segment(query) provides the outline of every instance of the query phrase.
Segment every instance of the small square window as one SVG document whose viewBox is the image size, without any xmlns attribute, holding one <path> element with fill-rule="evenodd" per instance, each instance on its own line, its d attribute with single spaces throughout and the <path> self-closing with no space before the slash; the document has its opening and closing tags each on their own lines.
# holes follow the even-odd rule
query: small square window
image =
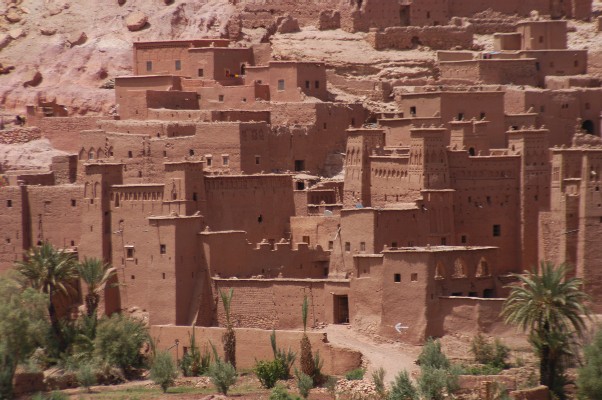
<svg viewBox="0 0 602 400">
<path fill-rule="evenodd" d="M 328 250 L 333 250 L 333 245 L 334 245 L 333 241 L 329 241 L 328 244 Z M 602 217 L 601 218 L 602 220 Z"/>
<path fill-rule="evenodd" d="M 135 280 L 135 275 L 131 275 L 131 280 Z"/>
<path fill-rule="evenodd" d="M 418 280 L 418 274 L 416 273 L 411 273 L 411 282 L 417 282 Z"/>
<path fill-rule="evenodd" d="M 364 242 L 360 242 L 360 251 L 365 252 L 366 250 L 366 243 Z"/>
<path fill-rule="evenodd" d="M 486 113 L 485 112 L 481 112 L 480 115 L 480 119 L 483 120 L 485 119 L 486 115 Z"/>
<path fill-rule="evenodd" d="M 219 95 L 218 98 L 219 102 L 223 102 L 224 100 L 224 95 Z"/>
<path fill-rule="evenodd" d="M 325 121 L 323 124 L 323 129 L 326 130 L 327 128 L 327 124 Z"/>
<path fill-rule="evenodd" d="M 192 196 L 192 200 L 195 201 L 199 200 L 198 199 L 197 193 L 195 192 L 193 192 Z"/>
<path fill-rule="evenodd" d="M 320 85 L 320 81 L 316 80 L 315 83 L 315 88 L 318 89 L 319 89 Z"/>
<path fill-rule="evenodd" d="M 148 72 L 152 71 L 153 65 L 152 66 L 152 61 L 147 61 L 146 64 L 146 71 Z"/>
<path fill-rule="evenodd" d="M 462 113 L 458 113 L 457 118 L 458 121 L 463 121 L 464 119 L 464 114 Z"/>
<path fill-rule="evenodd" d="M 305 88 L 308 89 L 310 88 L 310 81 L 305 81 Z"/>
<path fill-rule="evenodd" d="M 133 259 L 134 257 L 134 248 L 132 247 L 127 247 L 126 250 L 126 258 L 129 259 Z"/>
<path fill-rule="evenodd" d="M 260 156 L 255 156 L 255 164 L 258 165 L 260 164 Z"/>
<path fill-rule="evenodd" d="M 6 244 L 10 244 L 11 243 L 11 239 L 10 238 L 6 238 L 5 240 Z"/>
<path fill-rule="evenodd" d="M 179 71 L 180 69 L 181 71 L 181 60 L 175 60 L 175 70 Z"/>
<path fill-rule="evenodd" d="M 208 156 L 210 157 L 206 157 L 206 164 L 209 168 L 212 164 L 212 157 Z"/>
<path fill-rule="evenodd" d="M 193 149 L 189 149 L 189 156 L 194 156 L 195 153 Z"/>
<path fill-rule="evenodd" d="M 198 70 L 198 77 L 203 77 L 204 75 L 204 69 L 200 68 Z"/>
<path fill-rule="evenodd" d="M 351 250 L 350 242 L 345 242 L 345 250 L 346 252 L 350 252 Z"/>
<path fill-rule="evenodd" d="M 166 254 L 166 245 L 164 244 L 160 244 L 160 254 Z"/>
<path fill-rule="evenodd" d="M 497 225 L 493 225 L 493 236 L 495 237 L 497 237 L 501 236 L 501 225 L 495 224 Z"/>
<path fill-rule="evenodd" d="M 302 239 L 303 242 L 308 244 L 309 246 L 310 242 L 310 237 L 308 236 L 303 236 Z"/>
<path fill-rule="evenodd" d="M 279 79 L 281 80 L 278 80 L 278 89 L 279 91 L 283 91 L 285 88 L 285 81 L 283 79 Z"/>
<path fill-rule="evenodd" d="M 71 240 L 70 243 L 71 246 L 75 246 L 75 241 Z"/>
<path fill-rule="evenodd" d="M 166 274 L 164 273 L 162 273 L 162 279 L 166 279 Z"/>
<path fill-rule="evenodd" d="M 222 162 L 223 166 L 228 166 L 229 164 L 229 156 L 225 155 L 227 156 L 222 156 Z"/>
<path fill-rule="evenodd" d="M 398 243 L 396 242 L 392 242 L 391 246 L 392 248 L 396 248 L 398 247 Z"/>
<path fill-rule="evenodd" d="M 76 206 L 76 201 L 75 199 L 71 199 L 71 206 L 74 207 Z"/>
<path fill-rule="evenodd" d="M 10 200 L 7 200 L 7 204 L 6 202 L 8 208 L 12 207 L 12 200 L 8 199 Z"/>
<path fill-rule="evenodd" d="M 397 273 L 395 274 L 394 275 L 394 282 L 396 283 L 400 283 L 401 281 L 401 274 Z"/>
<path fill-rule="evenodd" d="M 416 112 L 416 108 L 415 106 L 411 106 L 410 109 L 410 115 L 412 116 L 416 116 L 417 110 Z"/>
<path fill-rule="evenodd" d="M 467 237 L 466 235 L 462 235 L 461 238 L 461 243 L 463 244 L 467 243 Z"/>
<path fill-rule="evenodd" d="M 128 151 L 128 158 L 133 158 L 133 154 L 132 151 Z"/>
<path fill-rule="evenodd" d="M 164 150 L 163 153 L 163 157 L 167 157 L 167 151 Z"/>
</svg>

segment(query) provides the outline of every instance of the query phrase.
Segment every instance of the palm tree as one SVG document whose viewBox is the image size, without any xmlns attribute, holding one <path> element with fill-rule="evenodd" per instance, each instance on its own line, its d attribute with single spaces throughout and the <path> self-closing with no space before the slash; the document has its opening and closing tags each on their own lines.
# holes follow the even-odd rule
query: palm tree
<svg viewBox="0 0 602 400">
<path fill-rule="evenodd" d="M 547 386 L 563 399 L 563 357 L 569 354 L 567 350 L 570 346 L 572 338 L 581 336 L 585 330 L 585 319 L 590 314 L 586 303 L 590 298 L 581 290 L 582 280 L 578 278 L 567 278 L 568 267 L 564 264 L 557 266 L 548 262 L 542 262 L 540 271 L 526 272 L 522 275 L 515 274 L 521 285 L 511 287 L 511 292 L 504 304 L 501 315 L 507 323 L 518 325 L 522 330 L 529 333 L 529 339 L 540 359 L 540 380 L 542 384 Z"/>
<path fill-rule="evenodd" d="M 230 311 L 231 303 L 233 295 L 233 290 L 231 287 L 229 293 L 225 293 L 220 289 L 219 293 L 223 304 L 225 313 L 226 321 L 226 331 L 222 338 L 224 346 L 225 361 L 230 363 L 236 369 L 236 338 L 235 333 L 233 329 L 230 317 Z"/>
<path fill-rule="evenodd" d="M 84 261 L 78 264 L 79 277 L 84 281 L 87 286 L 87 293 L 85 297 L 85 302 L 87 314 L 90 317 L 95 316 L 100 300 L 100 295 L 111 278 L 115 276 L 116 269 L 111 267 L 109 264 L 104 264 L 101 260 L 94 258 L 84 258 Z"/>
<path fill-rule="evenodd" d="M 64 349 L 64 344 L 59 319 L 53 302 L 55 295 L 60 294 L 68 296 L 74 293 L 76 280 L 78 276 L 77 264 L 75 258 L 72 253 L 67 253 L 63 250 L 58 250 L 46 241 L 41 246 L 32 248 L 25 253 L 24 260 L 16 263 L 16 269 L 25 279 L 25 285 L 31 287 L 48 296 L 48 313 L 52 328 L 56 336 L 60 349 Z"/>
</svg>

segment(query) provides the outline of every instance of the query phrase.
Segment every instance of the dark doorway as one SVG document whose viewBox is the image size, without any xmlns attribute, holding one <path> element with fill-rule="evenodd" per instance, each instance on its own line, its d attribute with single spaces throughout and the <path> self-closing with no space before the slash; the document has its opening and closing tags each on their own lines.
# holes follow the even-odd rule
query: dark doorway
<svg viewBox="0 0 602 400">
<path fill-rule="evenodd" d="M 401 6 L 400 9 L 400 26 L 409 26 L 410 24 L 410 6 Z"/>
<path fill-rule="evenodd" d="M 305 169 L 305 164 L 304 160 L 295 160 L 294 164 L 295 170 L 296 171 L 304 171 Z"/>
<path fill-rule="evenodd" d="M 342 324 L 349 323 L 349 314 L 348 295 L 334 295 L 334 324 Z"/>
<path fill-rule="evenodd" d="M 483 292 L 483 297 L 486 298 L 492 298 L 494 297 L 494 293 L 493 289 L 485 289 Z"/>
<path fill-rule="evenodd" d="M 585 120 L 582 124 L 582 129 L 588 133 L 590 134 L 594 134 L 594 125 L 592 121 L 590 120 Z"/>
</svg>

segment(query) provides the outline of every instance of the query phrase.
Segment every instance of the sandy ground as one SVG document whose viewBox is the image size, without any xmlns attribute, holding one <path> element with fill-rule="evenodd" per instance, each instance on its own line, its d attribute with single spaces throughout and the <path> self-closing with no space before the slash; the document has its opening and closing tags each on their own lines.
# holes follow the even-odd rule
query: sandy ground
<svg viewBox="0 0 602 400">
<path fill-rule="evenodd" d="M 329 325 L 323 330 L 327 333 L 328 341 L 334 345 L 360 351 L 367 362 L 368 372 L 367 376 L 373 371 L 381 367 L 386 371 L 385 382 L 393 381 L 396 375 L 402 370 L 406 370 L 411 373 L 419 372 L 419 367 L 414 363 L 421 351 L 421 347 L 398 343 L 376 342 L 372 339 L 353 330 L 348 325 Z"/>
</svg>

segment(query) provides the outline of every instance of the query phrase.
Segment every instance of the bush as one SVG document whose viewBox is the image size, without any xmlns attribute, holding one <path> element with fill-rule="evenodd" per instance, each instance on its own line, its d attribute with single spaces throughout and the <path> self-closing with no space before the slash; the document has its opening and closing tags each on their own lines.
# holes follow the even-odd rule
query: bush
<svg viewBox="0 0 602 400">
<path fill-rule="evenodd" d="M 378 395 L 382 398 L 384 398 L 386 393 L 385 383 L 384 382 L 385 371 L 382 367 L 372 372 L 372 377 L 375 387 L 375 389 Z"/>
<path fill-rule="evenodd" d="M 345 378 L 348 380 L 362 380 L 366 371 L 361 368 L 360 368 L 349 371 L 345 374 Z"/>
<path fill-rule="evenodd" d="M 326 377 L 322 372 L 323 365 L 324 361 L 322 360 L 320 355 L 319 350 L 317 350 L 314 357 L 314 372 L 312 378 L 313 378 L 314 386 L 318 386 L 325 382 L 326 378 Z"/>
<path fill-rule="evenodd" d="M 288 392 L 285 386 L 281 384 L 279 384 L 275 386 L 270 395 L 269 400 L 296 400 L 300 399 L 298 397 L 294 397 L 290 394 Z"/>
<path fill-rule="evenodd" d="M 290 376 L 290 371 L 296 359 L 296 353 L 292 351 L 290 347 L 285 351 L 277 347 L 275 330 L 273 330 L 270 336 L 271 347 L 273 351 L 274 359 L 279 360 L 283 368 L 284 372 L 284 376 L 280 377 L 283 379 L 288 379 Z"/>
<path fill-rule="evenodd" d="M 490 344 L 480 333 L 473 338 L 471 345 L 471 350 L 477 363 L 489 365 L 501 369 L 507 368 L 507 360 L 510 354 L 509 348 L 503 344 L 497 337 L 494 342 Z"/>
<path fill-rule="evenodd" d="M 97 384 L 97 379 L 95 370 L 91 363 L 82 363 L 77 370 L 76 375 L 79 385 L 85 388 L 90 393 L 90 387 Z"/>
<path fill-rule="evenodd" d="M 602 399 L 602 380 L 600 376 L 602 369 L 602 329 L 596 333 L 596 334 L 591 344 L 585 347 L 584 352 L 584 366 L 579 369 L 577 383 L 579 397 L 583 399 Z"/>
<path fill-rule="evenodd" d="M 429 338 L 426 343 L 421 352 L 418 359 L 418 363 L 421 367 L 427 367 L 439 369 L 448 369 L 450 366 L 450 362 L 441 350 L 441 346 L 440 342 Z"/>
<path fill-rule="evenodd" d="M 421 374 L 418 380 L 418 384 L 420 392 L 425 399 L 430 400 L 440 400 L 444 399 L 444 394 L 448 385 L 448 374 L 447 370 L 438 368 L 426 367 L 421 369 Z"/>
<path fill-rule="evenodd" d="M 219 392 L 226 395 L 230 387 L 236 382 L 237 378 L 236 370 L 230 363 L 222 361 L 222 360 L 216 357 L 215 361 L 209 368 L 208 373 L 213 383 Z"/>
<path fill-rule="evenodd" d="M 297 383 L 297 387 L 298 385 L 299 392 L 303 398 L 303 399 L 307 399 L 309 395 L 310 391 L 313 387 L 313 379 L 308 375 L 302 372 L 296 371 Z"/>
<path fill-rule="evenodd" d="M 180 363 L 180 369 L 182 370 L 182 374 L 186 377 L 194 377 L 203 375 L 208 371 L 211 359 L 211 355 L 206 348 L 201 352 L 196 344 L 195 335 L 195 329 L 193 325 L 192 330 L 192 334 L 189 334 L 189 346 L 188 351 L 184 354 Z"/>
<path fill-rule="evenodd" d="M 141 321 L 117 314 L 115 314 L 109 318 L 103 318 L 99 322 L 94 343 L 94 350 L 97 357 L 112 366 L 120 367 L 126 373 L 133 368 L 139 367 L 143 365 L 144 359 L 140 352 L 140 350 L 145 343 L 149 341 L 148 331 Z"/>
<path fill-rule="evenodd" d="M 157 352 L 153 360 L 150 372 L 150 377 L 152 381 L 160 386 L 165 394 L 169 387 L 173 386 L 176 378 L 178 374 L 176 365 L 171 356 L 167 351 Z"/>
<path fill-rule="evenodd" d="M 416 388 L 411 381 L 408 372 L 402 369 L 396 377 L 394 382 L 392 384 L 391 389 L 387 398 L 389 400 L 418 400 L 418 393 Z"/>
<path fill-rule="evenodd" d="M 270 389 L 274 387 L 276 383 L 279 379 L 286 378 L 286 374 L 283 366 L 280 360 L 276 359 L 271 361 L 256 361 L 253 371 L 256 375 L 264 387 Z"/>
<path fill-rule="evenodd" d="M 338 380 L 336 377 L 332 376 L 328 376 L 325 382 L 325 387 L 329 395 L 334 399 L 336 398 L 336 387 Z"/>
</svg>

